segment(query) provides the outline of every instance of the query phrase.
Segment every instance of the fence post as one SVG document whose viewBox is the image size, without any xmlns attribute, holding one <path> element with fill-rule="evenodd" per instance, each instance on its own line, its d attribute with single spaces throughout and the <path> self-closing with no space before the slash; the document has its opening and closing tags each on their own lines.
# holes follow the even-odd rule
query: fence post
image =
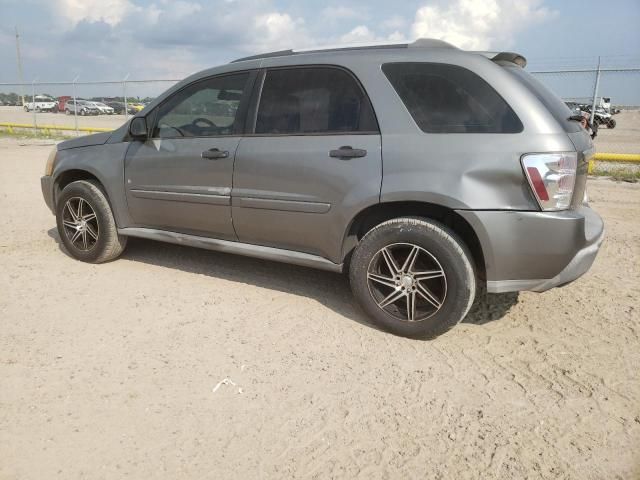
<svg viewBox="0 0 640 480">
<path fill-rule="evenodd" d="M 79 75 L 77 75 L 72 82 L 72 92 L 74 103 L 74 121 L 76 137 L 78 136 L 78 127 L 77 112 L 77 108 L 76 87 L 76 83 L 79 77 Z"/>
<path fill-rule="evenodd" d="M 600 76 L 601 72 L 600 67 L 601 59 L 598 55 L 598 63 L 597 67 L 595 84 L 594 88 L 592 104 L 592 109 L 590 117 L 590 124 L 593 128 L 593 123 L 595 122 L 596 104 L 597 97 L 599 86 Z"/>
<path fill-rule="evenodd" d="M 36 136 L 37 134 L 37 117 L 36 112 L 35 91 L 35 84 L 36 80 L 35 78 L 32 82 L 32 108 L 33 114 L 34 130 Z"/>
<path fill-rule="evenodd" d="M 126 88 L 126 82 L 130 75 L 128 72 L 127 74 L 123 80 L 123 93 L 124 103 L 125 115 L 125 119 L 128 120 L 128 106 Z"/>
</svg>

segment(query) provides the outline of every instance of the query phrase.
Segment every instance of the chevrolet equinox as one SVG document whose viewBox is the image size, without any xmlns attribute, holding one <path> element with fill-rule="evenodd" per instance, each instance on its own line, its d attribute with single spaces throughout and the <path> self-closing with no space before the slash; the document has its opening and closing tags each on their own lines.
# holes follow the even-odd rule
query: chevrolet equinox
<svg viewBox="0 0 640 480">
<path fill-rule="evenodd" d="M 396 334 L 429 338 L 445 332 L 466 317 L 480 285 L 490 293 L 526 290 L 540 292 L 569 283 L 588 271 L 604 237 L 603 221 L 586 203 L 587 162 L 595 151 L 590 137 L 563 102 L 525 71 L 526 59 L 517 53 L 465 52 L 441 41 L 423 39 L 407 44 L 299 51 L 290 50 L 249 57 L 195 74 L 172 87 L 117 130 L 64 141 L 51 152 L 41 184 L 45 201 L 56 217 L 59 235 L 70 256 L 86 262 L 101 263 L 117 258 L 124 250 L 128 237 L 140 237 L 348 273 L 353 294 L 367 315 L 379 326 Z"/>
</svg>

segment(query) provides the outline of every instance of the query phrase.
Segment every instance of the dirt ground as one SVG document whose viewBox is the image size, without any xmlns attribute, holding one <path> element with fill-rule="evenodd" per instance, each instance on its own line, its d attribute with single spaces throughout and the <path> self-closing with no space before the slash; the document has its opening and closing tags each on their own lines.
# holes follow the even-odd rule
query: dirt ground
<svg viewBox="0 0 640 480">
<path fill-rule="evenodd" d="M 625 110 L 614 116 L 618 126 L 612 129 L 600 127 L 595 142 L 597 152 L 618 153 L 629 153 L 636 154 L 640 153 L 640 110 Z M 100 115 L 86 117 L 78 116 L 78 126 L 83 127 L 110 128 L 114 129 L 120 127 L 126 120 L 124 115 Z M 25 112 L 22 107 L 8 106 L 0 106 L 0 123 L 7 122 L 33 124 L 33 112 Z M 74 127 L 74 116 L 69 116 L 62 113 L 39 113 L 36 120 L 38 125 L 50 125 Z M 73 135 L 74 132 L 65 131 L 65 135 Z"/>
<path fill-rule="evenodd" d="M 73 261 L 60 248 L 53 217 L 42 201 L 39 182 L 50 146 L 22 145 L 17 140 L 1 139 L 0 148 L 0 479 L 248 479 L 259 478 L 640 479 L 640 185 L 592 179 L 588 187 L 593 207 L 604 217 L 608 235 L 591 272 L 571 285 L 541 294 L 525 293 L 490 296 L 478 302 L 464 323 L 436 340 L 427 342 L 396 337 L 373 328 L 352 300 L 346 279 L 339 275 L 219 253 L 139 240 L 132 241 L 121 260 L 99 266 Z"/>
</svg>

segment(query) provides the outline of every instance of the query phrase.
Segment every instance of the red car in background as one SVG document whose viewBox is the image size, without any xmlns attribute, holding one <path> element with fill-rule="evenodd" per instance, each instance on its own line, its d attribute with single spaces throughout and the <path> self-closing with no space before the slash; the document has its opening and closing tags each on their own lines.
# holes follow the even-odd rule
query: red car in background
<svg viewBox="0 0 640 480">
<path fill-rule="evenodd" d="M 64 112 L 65 110 L 66 102 L 74 97 L 68 96 L 60 96 L 59 98 L 58 96 L 57 108 L 53 111 L 56 112 Z"/>
</svg>

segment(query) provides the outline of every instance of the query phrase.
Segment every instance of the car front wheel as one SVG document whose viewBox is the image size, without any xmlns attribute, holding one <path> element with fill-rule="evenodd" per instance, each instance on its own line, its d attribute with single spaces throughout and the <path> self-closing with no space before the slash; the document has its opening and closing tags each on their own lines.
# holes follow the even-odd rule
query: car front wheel
<svg viewBox="0 0 640 480">
<path fill-rule="evenodd" d="M 412 337 L 432 338 L 445 332 L 461 321 L 467 314 L 475 298 L 476 279 L 471 256 L 466 246 L 455 233 L 440 223 L 428 219 L 408 217 L 389 220 L 375 227 L 364 236 L 355 249 L 351 260 L 349 276 L 354 295 L 364 310 L 378 326 L 395 334 Z"/>
<path fill-rule="evenodd" d="M 68 184 L 63 190 L 57 202 L 56 215 L 57 227 L 59 236 L 70 255 L 79 260 L 92 263 L 103 263 L 117 258 L 122 252 L 126 245 L 127 237 L 118 234 L 116 224 L 110 206 L 104 193 L 97 183 L 85 179 Z"/>
</svg>

